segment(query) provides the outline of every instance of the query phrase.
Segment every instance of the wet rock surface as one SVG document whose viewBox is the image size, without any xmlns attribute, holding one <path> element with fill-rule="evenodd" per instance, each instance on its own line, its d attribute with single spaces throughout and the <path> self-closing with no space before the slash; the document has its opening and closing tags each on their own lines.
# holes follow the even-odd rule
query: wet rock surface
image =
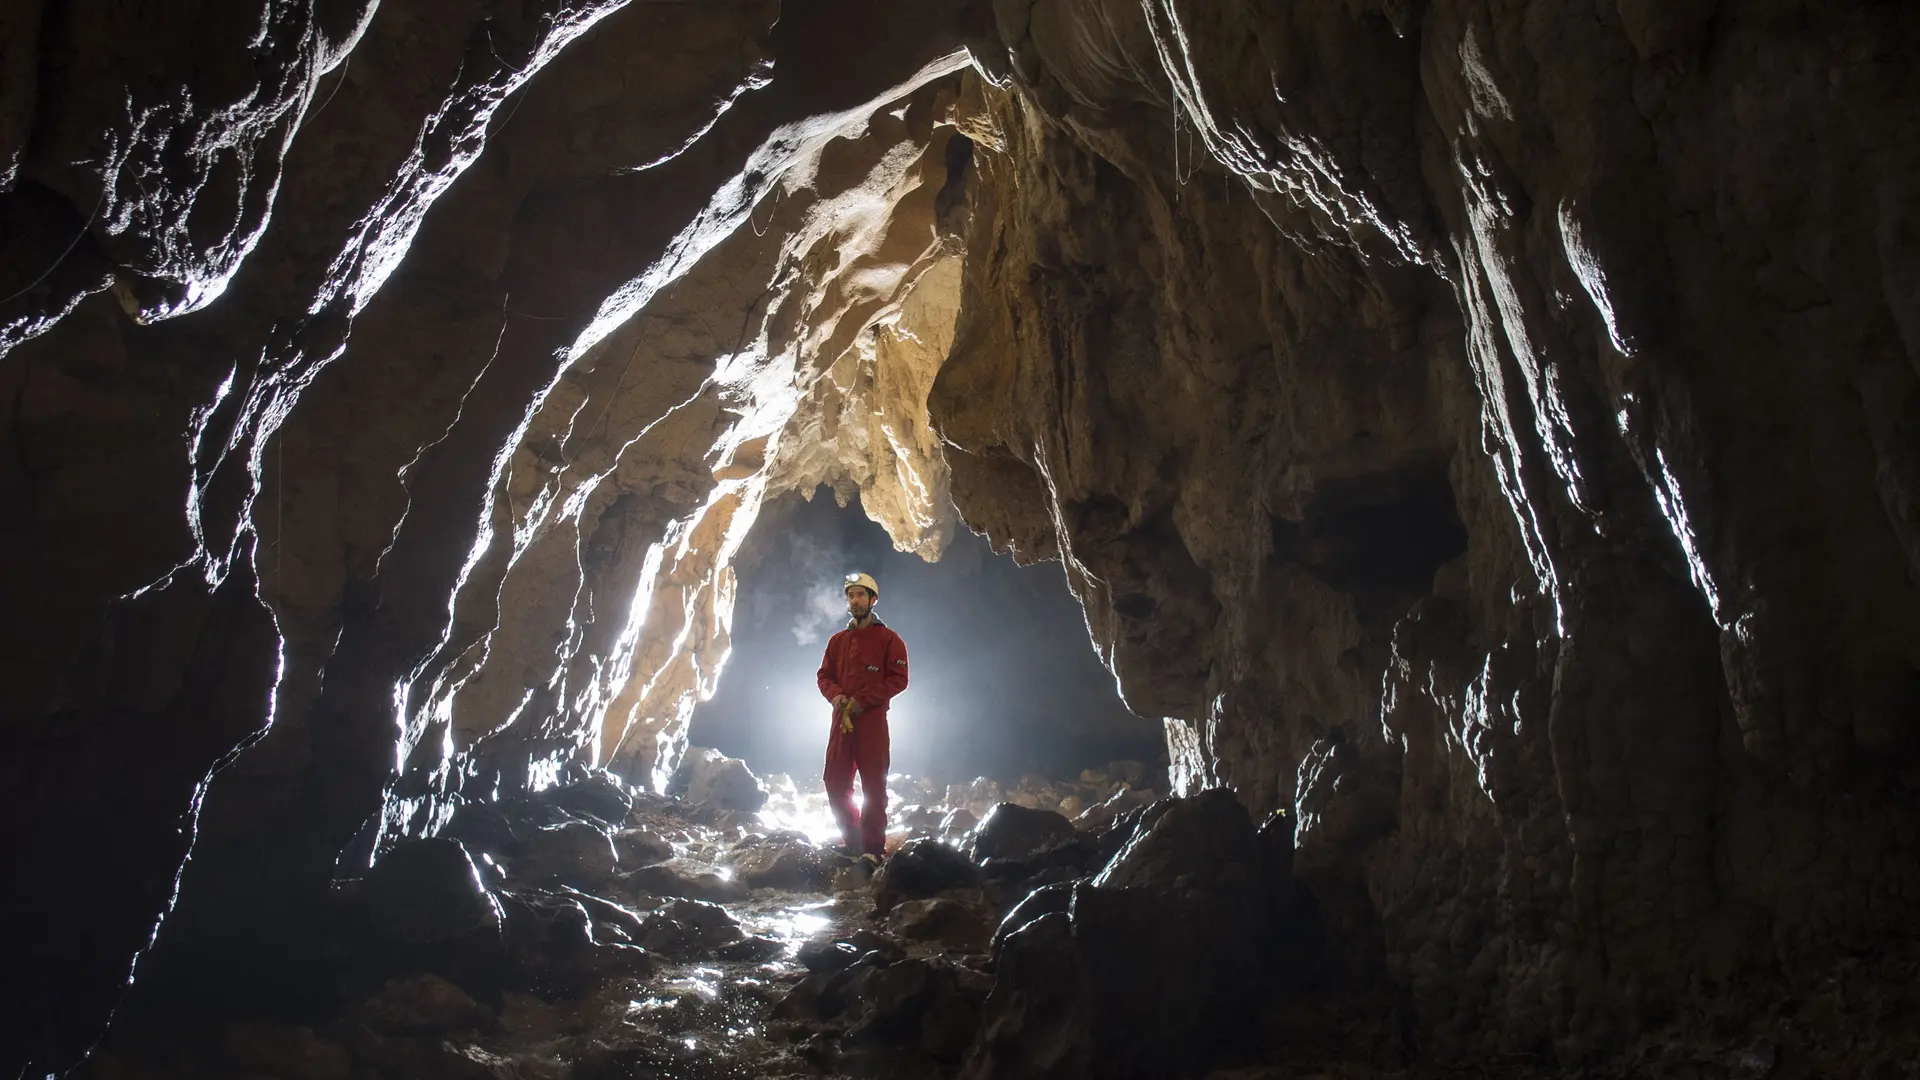
<svg viewBox="0 0 1920 1080">
<path fill-rule="evenodd" d="M 157 1078 L 183 1067 L 205 1076 L 645 1076 L 657 1069 L 684 1076 L 954 1075 L 974 1043 L 996 982 L 992 930 L 1029 890 L 1027 882 L 990 874 L 956 847 L 912 829 L 884 868 L 871 875 L 788 825 L 804 805 L 817 833 L 833 832 L 819 790 L 761 816 L 714 821 L 713 807 L 676 800 L 620 800 L 621 784 L 604 780 L 592 804 L 582 803 L 578 785 L 465 810 L 462 841 L 446 836 L 397 844 L 364 877 L 341 882 L 342 905 L 366 918 L 344 918 L 336 948 L 348 961 L 313 976 L 339 980 L 333 1010 L 315 1009 L 297 1021 L 251 1018 L 204 1031 L 129 1028 L 87 1066 L 86 1076 Z M 645 854 L 667 860 L 626 871 L 605 855 L 621 835 L 648 837 Z M 1157 846 L 1143 840 L 1136 860 L 1150 863 Z M 1154 862 L 1139 875 L 1175 872 Z"/>
<path fill-rule="evenodd" d="M 1092 926 L 1129 926 L 1138 890 L 1089 883 L 1154 819 L 1157 794 L 1231 787 L 1256 815 L 1287 811 L 1292 893 L 1265 906 L 1316 919 L 1327 1010 L 1272 1013 L 1265 1052 L 1349 1072 L 1312 1031 L 1383 1051 L 1371 1068 L 1517 1074 L 1611 1056 L 1668 1074 L 1901 1074 L 1920 843 L 1920 446 L 1919 7 L 1896 3 L 1004 0 L 995 3 L 211 0 L 189 4 L 15 3 L 0 7 L 0 598 L 15 631 L 0 658 L 0 807 L 8 832 L 0 1076 L 63 1070 L 117 1017 L 129 1025 L 378 993 L 386 956 L 433 965 L 494 1015 L 488 1036 L 365 1038 L 349 1024 L 234 1024 L 173 1072 L 431 1075 L 694 1071 L 705 1051 L 664 1041 L 596 1044 L 589 1019 L 642 1000 L 609 979 L 662 980 L 659 1030 L 720 1030 L 740 1002 L 622 940 L 676 899 L 731 903 L 751 953 L 753 892 L 722 852 L 745 809 L 624 804 L 589 765 L 664 791 L 687 753 L 687 714 L 726 660 L 735 552 L 766 499 L 823 484 L 862 498 L 900 547 L 934 555 L 961 518 L 1021 560 L 1057 559 L 1129 704 L 1166 722 L 1172 767 L 1123 793 L 1010 777 L 901 792 L 902 824 L 958 841 L 1002 802 L 1091 825 L 936 896 L 996 913 L 1053 884 L 1001 946 L 1041 1001 L 1131 1015 L 1029 957 L 1075 957 L 1079 895 Z M 974 1003 L 963 966 L 891 974 L 884 1011 L 845 1001 L 792 1052 L 809 1067 L 874 1069 L 918 1022 L 928 1055 Z M 860 871 L 836 867 L 822 896 L 860 895 Z M 757 798 L 735 775 L 720 802 Z"/>
</svg>

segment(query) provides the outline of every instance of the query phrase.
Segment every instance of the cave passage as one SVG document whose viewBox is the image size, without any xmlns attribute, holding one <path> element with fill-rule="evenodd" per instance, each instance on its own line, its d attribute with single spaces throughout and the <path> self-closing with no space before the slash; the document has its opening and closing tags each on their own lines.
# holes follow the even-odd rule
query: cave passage
<svg viewBox="0 0 1920 1080">
<path fill-rule="evenodd" d="M 1489 5 L 1468 0 L 810 0 L 199 0 L 0 3 L 0 610 L 11 633 L 0 664 L 0 1080 L 897 1077 L 901 1080 L 1589 1080 L 1920 1075 L 1920 438 L 1920 4 L 1657 0 Z M 828 719 L 813 677 L 852 570 L 875 574 L 914 676 L 894 715 L 887 860 L 835 853 L 819 775 Z"/>
<path fill-rule="evenodd" d="M 952 784 L 983 775 L 1008 783 L 1027 773 L 1063 780 L 1117 760 L 1154 761 L 1165 756 L 1160 724 L 1130 714 L 1091 646 L 1083 616 L 1056 562 L 1024 567 L 992 552 L 986 540 L 962 530 L 937 562 L 899 551 L 856 504 L 840 507 L 824 487 L 808 502 L 794 494 L 765 509 L 736 565 L 739 578 L 730 655 L 714 696 L 694 711 L 690 741 L 745 759 L 754 769 L 818 778 L 827 714 L 813 682 L 827 638 L 846 623 L 840 580 L 855 569 L 875 574 L 884 592 L 876 613 L 906 640 L 913 662 L 911 686 L 891 708 L 892 770 Z"/>
</svg>

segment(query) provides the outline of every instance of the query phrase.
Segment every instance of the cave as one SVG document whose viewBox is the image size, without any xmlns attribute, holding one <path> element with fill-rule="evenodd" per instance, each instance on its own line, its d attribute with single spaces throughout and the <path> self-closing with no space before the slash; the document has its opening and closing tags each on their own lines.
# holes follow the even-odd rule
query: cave
<svg viewBox="0 0 1920 1080">
<path fill-rule="evenodd" d="M 1278 1077 L 1902 1076 L 1920 1060 L 1912 912 L 1920 889 L 1920 119 L 1920 8 L 1862 0 L 1480 5 L 1444 0 L 983 0 L 676 3 L 669 0 L 203 0 L 179 4 L 28 0 L 0 9 L 0 423 L 6 900 L 0 1076 L 633 1076 Z M 747 666 L 733 654 L 787 526 L 832 507 L 925 572 L 1047 575 L 1077 651 L 1124 707 L 1115 755 L 1063 714 L 1047 762 L 928 751 L 957 781 L 927 785 L 904 843 L 871 872 L 743 808 L 697 804 L 689 778 Z M 969 786 L 962 774 L 1050 769 L 1074 791 Z"/>
</svg>

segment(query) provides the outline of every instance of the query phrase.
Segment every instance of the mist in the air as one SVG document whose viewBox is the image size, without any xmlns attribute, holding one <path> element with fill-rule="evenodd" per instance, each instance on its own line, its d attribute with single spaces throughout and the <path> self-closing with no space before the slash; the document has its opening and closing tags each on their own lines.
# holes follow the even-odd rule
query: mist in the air
<svg viewBox="0 0 1920 1080">
<path fill-rule="evenodd" d="M 1058 562 L 1021 568 L 963 529 L 938 564 L 893 550 L 882 528 L 867 520 L 857 504 L 841 509 L 824 489 L 810 504 L 792 497 L 766 509 L 740 561 L 733 649 L 714 698 L 694 711 L 692 740 L 746 759 L 758 772 L 818 773 L 832 716 L 814 681 L 828 637 L 847 623 L 842 579 L 855 570 L 872 573 L 882 588 L 876 614 L 904 638 L 910 657 L 911 684 L 890 709 L 893 770 L 955 781 L 981 774 L 1010 780 L 1029 772 L 1063 778 L 1116 759 L 1160 760 L 1164 753 L 1159 723 L 1134 717 L 1122 706 L 1113 680 L 1093 651 L 1080 607 L 1069 593 Z"/>
</svg>

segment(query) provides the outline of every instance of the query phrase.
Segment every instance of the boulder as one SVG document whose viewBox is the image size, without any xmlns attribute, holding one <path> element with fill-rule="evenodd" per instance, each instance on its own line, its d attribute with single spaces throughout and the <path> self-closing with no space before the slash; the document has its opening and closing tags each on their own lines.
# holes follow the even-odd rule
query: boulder
<svg viewBox="0 0 1920 1080">
<path fill-rule="evenodd" d="M 601 826 L 582 819 L 572 819 L 537 829 L 520 844 L 518 853 L 508 861 L 508 878 L 520 884 L 544 884 L 559 883 L 589 887 L 611 880 L 620 867 L 612 836 Z"/>
<path fill-rule="evenodd" d="M 877 908 L 883 915 L 901 900 L 931 897 L 952 889 L 977 886 L 981 878 L 979 870 L 962 853 L 947 845 L 928 838 L 917 838 L 906 843 L 888 860 L 874 876 L 872 884 Z"/>
<path fill-rule="evenodd" d="M 797 958 L 808 971 L 823 974 L 832 974 L 845 969 L 859 959 L 860 953 L 852 944 L 827 937 L 819 937 L 807 941 L 798 948 Z"/>
<path fill-rule="evenodd" d="M 613 844 L 621 867 L 630 869 L 652 865 L 670 860 L 676 854 L 670 842 L 650 829 L 636 827 L 622 829 L 613 834 Z"/>
<path fill-rule="evenodd" d="M 748 894 L 743 884 L 710 871 L 689 869 L 669 863 L 639 868 L 621 879 L 629 890 L 661 896 L 720 902 L 740 900 Z"/>
<path fill-rule="evenodd" d="M 911 940 L 937 943 L 965 951 L 979 951 L 987 947 L 990 931 L 989 925 L 970 907 L 950 898 L 937 897 L 902 902 L 893 909 L 888 923 L 900 937 Z"/>
<path fill-rule="evenodd" d="M 1124 785 L 1103 800 L 1085 807 L 1074 819 L 1075 826 L 1083 830 L 1098 831 L 1111 825 L 1129 810 L 1150 804 L 1153 800 L 1152 792 L 1144 792 Z"/>
<path fill-rule="evenodd" d="M 949 1063 L 958 1062 L 972 1042 L 979 1027 L 979 1004 L 986 990 L 973 991 L 968 986 L 969 976 L 978 977 L 965 969 L 948 967 L 936 961 L 930 968 L 930 985 L 921 1010 L 918 1033 L 920 1050 L 936 1060 Z"/>
<path fill-rule="evenodd" d="M 754 775 L 744 761 L 730 757 L 710 748 L 695 747 L 689 750 L 670 782 L 669 791 L 680 796 L 689 806 L 756 813 L 768 801 L 769 791 Z"/>
<path fill-rule="evenodd" d="M 546 790 L 535 796 L 536 800 L 578 817 L 590 817 L 615 828 L 625 822 L 634 805 L 634 798 L 620 778 L 604 770 L 596 770 L 584 778 Z"/>
<path fill-rule="evenodd" d="M 1246 1021 L 1269 962 L 1270 912 L 1262 847 L 1246 811 L 1230 791 L 1217 790 L 1151 807 L 1120 854 L 1092 879 L 1072 884 L 1064 911 L 1056 893 L 1021 904 L 1003 926 L 996 954 L 998 978 L 983 1007 L 981 1034 L 961 1073 L 968 1080 L 1189 1077 L 1203 1073 L 1223 1041 Z"/>
<path fill-rule="evenodd" d="M 985 777 L 979 777 L 967 784 L 949 785 L 944 802 L 949 806 L 966 809 L 977 818 L 985 815 L 990 808 L 1004 800 L 1000 784 Z"/>
<path fill-rule="evenodd" d="M 839 862 L 832 853 L 817 846 L 797 832 L 782 832 L 750 841 L 736 848 L 727 861 L 736 878 L 750 888 L 820 891 L 828 887 Z"/>
<path fill-rule="evenodd" d="M 749 936 L 715 950 L 715 956 L 722 960 L 751 963 L 764 963 L 785 954 L 787 947 L 786 943 L 774 938 L 762 936 Z"/>
<path fill-rule="evenodd" d="M 979 817 L 970 810 L 963 807 L 957 807 L 945 813 L 935 833 L 939 839 L 952 843 L 962 842 L 966 834 L 972 830 L 979 822 Z"/>
<path fill-rule="evenodd" d="M 380 858 L 370 872 L 360 893 L 374 928 L 387 939 L 412 944 L 431 944 L 479 934 L 491 936 L 498 933 L 502 924 L 502 905 L 483 884 L 478 871 L 463 845 L 453 839 L 440 837 L 403 841 Z"/>
<path fill-rule="evenodd" d="M 677 900 L 643 920 L 638 942 L 644 948 L 680 959 L 689 959 L 742 941 L 746 936 L 731 915 L 718 905 L 694 900 Z"/>
<path fill-rule="evenodd" d="M 1060 882 L 1042 886 L 1034 890 L 1016 904 L 1002 920 L 990 943 L 991 949 L 997 954 L 1006 936 L 1036 921 L 1043 915 L 1067 912 L 1072 896 L 1073 882 Z"/>
<path fill-rule="evenodd" d="M 963 850 L 974 862 L 983 864 L 994 859 L 1028 859 L 1051 844 L 1074 835 L 1073 824 L 1066 818 L 1055 811 L 1029 808 L 1012 803 L 1002 803 L 991 809 L 967 837 Z"/>
<path fill-rule="evenodd" d="M 877 955 L 877 962 L 888 963 L 904 958 L 907 952 L 898 942 L 882 934 L 866 928 L 862 928 L 854 931 L 844 939 L 864 958 Z"/>
<path fill-rule="evenodd" d="M 849 986 L 851 999 L 848 1009 L 848 1036 L 851 1040 L 902 1042 L 910 1038 L 917 1043 L 917 1025 L 927 1000 L 930 981 L 928 963 L 919 960 L 907 959 L 873 969 L 866 977 Z"/>
</svg>

